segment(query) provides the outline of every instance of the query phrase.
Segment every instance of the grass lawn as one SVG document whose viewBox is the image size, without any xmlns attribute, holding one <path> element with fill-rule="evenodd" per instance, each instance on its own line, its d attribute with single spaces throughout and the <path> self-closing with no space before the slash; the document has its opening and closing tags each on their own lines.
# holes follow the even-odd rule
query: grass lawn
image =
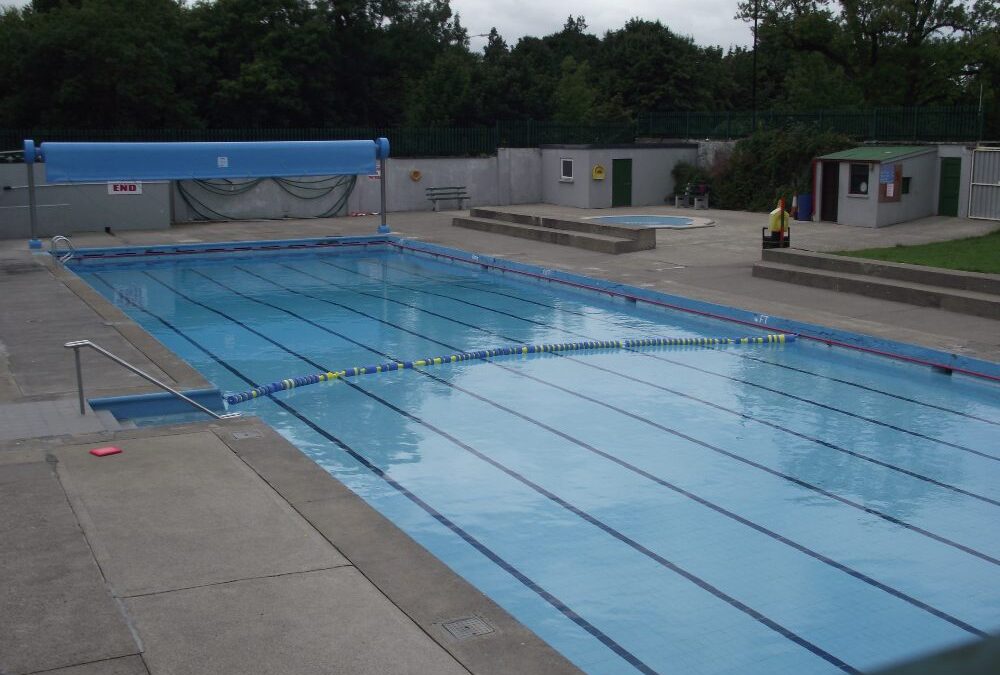
<svg viewBox="0 0 1000 675">
<path fill-rule="evenodd" d="M 893 247 L 835 252 L 841 255 L 928 266 L 978 272 L 1000 274 L 1000 229 L 987 235 L 935 243 L 909 246 L 899 245 Z"/>
</svg>

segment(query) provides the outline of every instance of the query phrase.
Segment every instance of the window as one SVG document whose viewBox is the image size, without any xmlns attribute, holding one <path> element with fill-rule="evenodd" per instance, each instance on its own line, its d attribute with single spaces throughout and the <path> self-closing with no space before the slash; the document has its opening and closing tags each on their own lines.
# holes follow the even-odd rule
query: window
<svg viewBox="0 0 1000 675">
<path fill-rule="evenodd" d="M 911 177 L 905 177 L 905 175 L 902 179 L 902 188 L 901 190 L 902 194 L 910 194 Z"/>
<path fill-rule="evenodd" d="M 850 164 L 850 171 L 849 194 L 865 196 L 868 194 L 869 184 L 869 164 Z"/>
<path fill-rule="evenodd" d="M 561 161 L 561 175 L 560 182 L 573 182 L 573 160 L 563 158 Z"/>
</svg>

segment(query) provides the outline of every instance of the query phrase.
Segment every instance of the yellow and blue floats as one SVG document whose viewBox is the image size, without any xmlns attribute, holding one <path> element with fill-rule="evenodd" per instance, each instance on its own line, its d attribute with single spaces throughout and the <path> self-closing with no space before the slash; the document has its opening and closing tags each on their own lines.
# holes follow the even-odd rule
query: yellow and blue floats
<svg viewBox="0 0 1000 675">
<path fill-rule="evenodd" d="M 322 382 L 385 372 L 434 366 L 471 360 L 481 360 L 500 356 L 603 349 L 630 349 L 640 347 L 681 346 L 701 346 L 767 344 L 793 342 L 797 337 L 793 334 L 769 334 L 761 336 L 727 337 L 698 337 L 684 338 L 654 337 L 528 345 L 511 345 L 488 349 L 462 352 L 447 355 L 400 362 L 391 361 L 385 363 L 301 376 L 282 380 L 259 386 L 245 392 L 229 394 L 225 398 L 227 403 L 233 405 L 278 392 Z"/>
</svg>

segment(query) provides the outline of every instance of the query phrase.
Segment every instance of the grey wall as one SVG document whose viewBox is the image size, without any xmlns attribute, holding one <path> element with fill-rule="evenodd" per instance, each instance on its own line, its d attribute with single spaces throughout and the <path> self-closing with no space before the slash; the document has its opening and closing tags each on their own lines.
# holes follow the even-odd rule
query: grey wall
<svg viewBox="0 0 1000 675">
<path fill-rule="evenodd" d="M 387 208 L 388 212 L 432 210 L 434 205 L 426 197 L 425 190 L 429 187 L 465 186 L 469 199 L 465 200 L 463 207 L 498 204 L 498 157 L 482 158 L 390 158 L 387 162 L 387 177 L 388 181 Z M 380 210 L 380 194 L 379 181 L 359 176 L 357 187 L 348 202 L 349 211 L 376 212 Z M 457 202 L 440 202 L 441 210 L 453 210 L 458 208 Z M 418 181 L 411 180 L 412 171 L 419 171 L 421 175 Z"/>
<path fill-rule="evenodd" d="M 696 146 L 677 148 L 647 147 L 639 145 L 626 147 L 542 147 L 542 202 L 581 208 L 610 208 L 612 204 L 613 159 L 632 159 L 632 206 L 664 205 L 667 195 L 675 192 L 671 172 L 676 164 L 682 161 L 693 163 L 697 161 L 698 150 Z M 561 160 L 565 158 L 574 160 L 574 182 L 561 182 Z M 591 176 L 592 168 L 599 163 L 605 168 L 606 176 L 605 180 L 594 180 Z"/>
<path fill-rule="evenodd" d="M 925 217 L 936 213 L 939 167 L 939 160 L 935 151 L 893 162 L 903 164 L 903 176 L 911 178 L 909 194 L 902 194 L 899 202 L 879 202 L 879 181 L 880 164 L 869 164 L 869 194 L 863 197 L 848 194 L 851 162 L 847 161 L 839 163 L 840 179 L 840 194 L 838 204 L 838 223 L 866 227 L 881 227 Z"/>
<path fill-rule="evenodd" d="M 850 186 L 850 168 L 851 162 L 845 161 L 839 163 L 839 187 L 838 214 L 837 223 L 842 224 L 867 227 L 877 227 L 877 218 L 879 165 L 874 163 L 869 164 L 868 184 L 869 188 L 867 195 L 861 196 L 848 194 Z"/>
<path fill-rule="evenodd" d="M 920 156 L 904 159 L 900 162 L 903 166 L 902 176 L 911 178 L 909 194 L 902 194 L 899 202 L 878 202 L 876 226 L 880 227 L 921 218 L 935 214 L 938 197 L 938 183 L 939 159 L 936 153 L 929 153 Z"/>
<path fill-rule="evenodd" d="M 544 148 L 541 150 L 542 164 L 541 173 L 542 201 L 549 204 L 582 208 L 590 208 L 591 198 L 591 182 L 598 182 L 591 179 L 591 150 L 583 148 L 578 149 L 566 148 Z M 561 181 L 561 159 L 574 159 L 574 178 L 572 182 Z M 608 177 L 604 182 L 610 181 L 610 166 L 606 166 Z"/>
<path fill-rule="evenodd" d="M 89 231 L 103 231 L 106 226 L 114 230 L 163 229 L 170 227 L 171 216 L 169 183 L 165 182 L 143 182 L 141 195 L 108 195 L 106 183 L 46 185 L 44 177 L 44 164 L 34 164 L 34 171 L 37 193 L 38 236 L 43 237 Z M 11 186 L 15 189 L 0 191 L 0 238 L 28 238 L 30 231 L 27 189 L 21 189 L 28 182 L 25 164 L 0 164 L 0 186 Z"/>
</svg>

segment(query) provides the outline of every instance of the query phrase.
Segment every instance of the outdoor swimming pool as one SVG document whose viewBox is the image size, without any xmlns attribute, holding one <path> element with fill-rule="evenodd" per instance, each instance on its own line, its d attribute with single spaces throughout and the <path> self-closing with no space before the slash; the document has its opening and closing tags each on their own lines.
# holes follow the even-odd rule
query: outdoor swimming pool
<svg viewBox="0 0 1000 675">
<path fill-rule="evenodd" d="M 865 670 L 975 639 L 1000 628 L 1000 450 L 1000 388 L 990 383 L 810 341 L 782 345 L 664 348 L 502 357 L 490 363 L 470 361 L 296 388 L 237 407 L 260 416 L 325 469 L 587 672 L 596 673 L 816 673 Z M 639 307 L 549 283 L 537 283 L 376 246 L 350 252 L 235 254 L 86 262 L 74 271 L 222 389 L 230 392 L 306 373 L 518 343 L 551 343 L 639 336 L 697 337 L 753 333 L 748 327 L 682 312 Z"/>
</svg>

